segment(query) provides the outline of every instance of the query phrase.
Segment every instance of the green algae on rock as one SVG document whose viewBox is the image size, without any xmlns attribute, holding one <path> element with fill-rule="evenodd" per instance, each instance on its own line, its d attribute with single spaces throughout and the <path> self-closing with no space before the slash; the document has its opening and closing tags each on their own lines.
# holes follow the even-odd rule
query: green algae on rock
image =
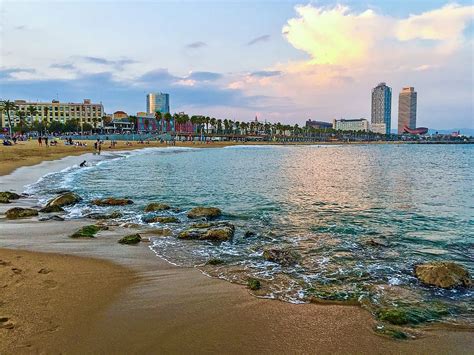
<svg viewBox="0 0 474 355">
<path fill-rule="evenodd" d="M 10 209 L 6 211 L 6 218 L 9 219 L 15 219 L 31 217 L 39 215 L 38 214 L 38 210 L 29 208 L 24 208 L 16 207 Z"/>
<path fill-rule="evenodd" d="M 162 211 L 171 209 L 172 208 L 168 205 L 163 203 L 150 203 L 145 207 L 144 211 L 147 212 Z"/>
<path fill-rule="evenodd" d="M 95 236 L 99 231 L 108 229 L 107 227 L 94 225 L 88 225 L 81 228 L 70 236 L 70 238 L 94 238 Z"/>
<path fill-rule="evenodd" d="M 123 244 L 129 245 L 133 245 L 137 244 L 142 241 L 140 234 L 131 234 L 133 235 L 129 235 L 125 236 L 118 241 L 118 243 Z"/>
</svg>

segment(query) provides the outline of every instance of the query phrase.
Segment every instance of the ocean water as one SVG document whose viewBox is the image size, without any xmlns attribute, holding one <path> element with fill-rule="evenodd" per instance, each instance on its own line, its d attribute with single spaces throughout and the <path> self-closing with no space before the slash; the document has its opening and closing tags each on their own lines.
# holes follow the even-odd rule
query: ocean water
<svg viewBox="0 0 474 355">
<path fill-rule="evenodd" d="M 209 275 L 244 284 L 250 276 L 260 279 L 264 288 L 256 293 L 261 297 L 275 298 L 294 303 L 322 300 L 344 302 L 358 302 L 380 318 L 382 310 L 394 307 L 424 314 L 420 322 L 439 320 L 446 322 L 474 325 L 474 289 L 443 290 L 422 285 L 413 275 L 414 265 L 425 261 L 448 260 L 458 262 L 474 274 L 474 147 L 469 145 L 351 145 L 329 146 L 252 146 L 248 145 L 215 149 L 153 148 L 109 156 L 98 164 L 85 168 L 71 167 L 61 172 L 50 174 L 27 189 L 44 201 L 53 196 L 58 189 L 70 189 L 85 198 L 80 204 L 68 209 L 68 218 L 79 218 L 90 212 L 120 210 L 125 214 L 121 221 L 139 223 L 153 228 L 161 227 L 159 223 L 148 225 L 142 221 L 144 206 L 150 202 L 164 202 L 178 209 L 160 214 L 178 216 L 182 223 L 166 226 L 173 229 L 174 235 L 154 238 L 152 249 L 159 255 L 174 264 L 187 267 L 196 266 Z M 202 241 L 182 241 L 174 236 L 191 223 L 186 216 L 188 209 L 200 205 L 219 207 L 224 213 L 221 219 L 236 225 L 236 232 L 232 241 L 219 244 Z M 270 246 L 289 247 L 302 256 L 298 264 L 287 267 L 262 259 L 263 249 Z M 117 208 L 105 208 L 89 205 L 91 199 L 110 196 L 131 198 L 135 204 Z M 217 266 L 204 265 L 210 258 L 219 258 L 226 262 Z M 246 231 L 254 232 L 254 236 L 244 237 Z"/>
</svg>

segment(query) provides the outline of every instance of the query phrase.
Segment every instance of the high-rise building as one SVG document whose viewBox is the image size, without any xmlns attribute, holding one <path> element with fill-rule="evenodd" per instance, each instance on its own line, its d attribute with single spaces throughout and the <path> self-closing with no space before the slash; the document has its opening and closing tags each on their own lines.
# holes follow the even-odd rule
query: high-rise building
<svg viewBox="0 0 474 355">
<path fill-rule="evenodd" d="M 402 134 L 405 133 L 405 127 L 411 130 L 416 129 L 416 121 L 417 99 L 417 92 L 415 92 L 414 87 L 404 87 L 399 95 L 399 101 L 398 124 L 398 134 Z"/>
<path fill-rule="evenodd" d="M 392 97 L 391 88 L 382 82 L 377 85 L 372 91 L 372 99 L 371 122 L 371 130 L 374 132 L 384 134 L 390 134 L 391 128 L 391 105 Z"/>
<path fill-rule="evenodd" d="M 169 94 L 163 93 L 150 93 L 148 94 L 147 95 L 147 101 L 146 105 L 147 109 L 147 113 L 152 114 L 159 111 L 161 114 L 170 113 L 169 96 Z"/>
</svg>

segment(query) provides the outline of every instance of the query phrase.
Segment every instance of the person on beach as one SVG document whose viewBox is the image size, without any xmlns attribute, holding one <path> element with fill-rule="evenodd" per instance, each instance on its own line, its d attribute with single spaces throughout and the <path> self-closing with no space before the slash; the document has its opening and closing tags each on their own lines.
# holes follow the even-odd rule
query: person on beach
<svg viewBox="0 0 474 355">
<path fill-rule="evenodd" d="M 86 165 L 86 161 L 85 159 L 82 163 L 81 162 L 79 166 L 81 167 L 85 167 Z"/>
<path fill-rule="evenodd" d="M 102 142 L 99 141 L 98 146 L 98 153 L 100 156 L 101 152 L 101 148 Z"/>
<path fill-rule="evenodd" d="M 48 147 L 48 138 L 46 135 L 44 138 L 45 146 Z"/>
<path fill-rule="evenodd" d="M 39 146 L 42 146 L 42 138 L 40 135 L 38 138 L 38 142 Z"/>
<path fill-rule="evenodd" d="M 96 152 L 98 148 L 98 141 L 97 141 L 95 142 L 94 143 L 94 148 Z"/>
</svg>

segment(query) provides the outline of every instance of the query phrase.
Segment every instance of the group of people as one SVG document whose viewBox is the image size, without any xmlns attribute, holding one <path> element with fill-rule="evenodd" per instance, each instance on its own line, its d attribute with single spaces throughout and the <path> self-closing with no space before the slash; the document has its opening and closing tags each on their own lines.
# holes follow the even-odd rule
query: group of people
<svg viewBox="0 0 474 355">
<path fill-rule="evenodd" d="M 101 140 L 97 139 L 97 140 L 94 144 L 94 148 L 97 154 L 98 153 L 100 156 L 101 152 L 102 144 L 103 142 Z"/>
<path fill-rule="evenodd" d="M 49 141 L 48 136 L 42 137 L 43 136 L 38 136 L 38 142 L 39 146 L 42 146 L 44 141 L 45 146 L 49 146 Z"/>
</svg>

